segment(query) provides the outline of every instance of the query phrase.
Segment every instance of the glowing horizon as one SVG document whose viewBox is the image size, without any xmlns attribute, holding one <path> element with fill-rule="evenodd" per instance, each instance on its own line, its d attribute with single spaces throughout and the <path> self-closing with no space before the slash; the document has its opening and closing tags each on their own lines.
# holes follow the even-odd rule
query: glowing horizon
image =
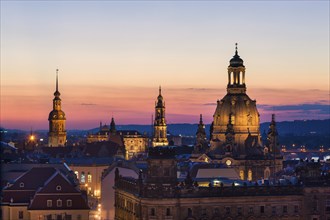
<svg viewBox="0 0 330 220">
<path fill-rule="evenodd" d="M 34 129 L 48 129 L 48 115 L 52 108 L 52 101 L 55 88 L 55 70 L 59 68 L 59 89 L 61 93 L 62 107 L 67 119 L 67 129 L 85 129 L 98 126 L 100 121 L 109 124 L 111 117 L 115 117 L 116 124 L 150 124 L 160 84 L 166 104 L 166 113 L 167 123 L 198 123 L 199 114 L 203 114 L 204 121 L 207 125 L 211 122 L 217 99 L 221 99 L 226 93 L 227 79 L 227 67 L 231 58 L 234 54 L 234 45 L 238 40 L 238 50 L 246 68 L 247 93 L 252 99 L 256 99 L 262 123 L 269 120 L 272 113 L 276 114 L 277 121 L 304 119 L 330 119 L 329 77 L 329 2 L 185 2 L 79 2 L 5 2 L 1 1 L 1 102 L 0 126 L 7 128 Z"/>
</svg>

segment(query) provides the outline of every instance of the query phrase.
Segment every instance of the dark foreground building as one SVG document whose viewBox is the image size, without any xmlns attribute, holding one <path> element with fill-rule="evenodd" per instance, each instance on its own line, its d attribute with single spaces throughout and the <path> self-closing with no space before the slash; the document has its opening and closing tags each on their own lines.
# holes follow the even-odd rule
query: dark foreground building
<svg viewBox="0 0 330 220">
<path fill-rule="evenodd" d="M 222 185 L 219 187 L 200 187 L 188 176 L 183 182 L 178 182 L 176 175 L 176 164 L 174 148 L 158 147 L 149 149 L 148 170 L 145 175 L 141 172 L 138 179 L 121 177 L 119 171 L 116 172 L 115 179 L 115 219 L 120 220 L 148 219 L 151 220 L 195 220 L 199 219 L 203 220 L 238 219 L 295 219 L 326 220 L 330 219 L 330 186 L 328 176 L 323 176 L 319 174 L 319 167 L 314 164 L 305 164 L 303 168 L 299 168 L 298 172 L 306 182 L 295 185 L 254 185 L 232 186 L 226 187 Z"/>
</svg>

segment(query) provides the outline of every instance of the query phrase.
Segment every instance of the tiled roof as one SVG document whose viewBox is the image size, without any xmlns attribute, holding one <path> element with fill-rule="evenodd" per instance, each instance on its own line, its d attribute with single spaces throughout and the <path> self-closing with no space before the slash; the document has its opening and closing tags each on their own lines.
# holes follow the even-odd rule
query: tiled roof
<svg viewBox="0 0 330 220">
<path fill-rule="evenodd" d="M 2 201 L 3 204 L 10 203 L 14 204 L 21 203 L 30 203 L 29 209 L 46 209 L 50 210 L 77 209 L 89 209 L 87 201 L 81 191 L 66 177 L 58 170 L 52 167 L 34 167 L 16 179 L 12 185 L 5 187 L 2 193 L 3 198 Z M 53 207 L 47 207 L 47 200 L 52 200 Z M 57 207 L 57 200 L 62 200 L 62 205 Z M 67 200 L 72 200 L 72 205 L 67 204 Z"/>
<path fill-rule="evenodd" d="M 85 146 L 84 150 L 84 154 L 87 156 L 92 157 L 111 157 L 115 155 L 116 155 L 117 151 L 120 146 L 116 143 L 111 141 L 105 141 L 103 142 L 97 142 L 91 143 Z"/>
<path fill-rule="evenodd" d="M 56 171 L 56 169 L 52 167 L 33 167 L 33 168 L 22 175 L 16 179 L 13 185 L 7 188 L 9 190 L 36 190 L 40 187 L 43 186 L 44 182 L 50 178 Z"/>
</svg>

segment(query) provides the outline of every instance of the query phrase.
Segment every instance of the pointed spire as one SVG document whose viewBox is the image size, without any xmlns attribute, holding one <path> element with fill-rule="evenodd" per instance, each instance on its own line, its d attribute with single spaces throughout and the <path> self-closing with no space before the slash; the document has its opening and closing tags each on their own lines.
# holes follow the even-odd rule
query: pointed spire
<svg viewBox="0 0 330 220">
<path fill-rule="evenodd" d="M 58 91 L 58 71 L 60 70 L 56 69 L 56 91 Z"/>
<path fill-rule="evenodd" d="M 161 86 L 159 86 L 159 94 L 161 97 Z"/>
<path fill-rule="evenodd" d="M 202 114 L 200 114 L 200 124 L 203 124 Z"/>
<path fill-rule="evenodd" d="M 235 55 L 238 55 L 238 46 L 237 48 L 238 44 L 239 43 L 235 43 Z"/>
<path fill-rule="evenodd" d="M 60 100 L 59 95 L 60 97 L 60 92 L 58 90 L 58 71 L 60 70 L 56 69 L 56 91 L 54 93 L 55 99 Z"/>
</svg>

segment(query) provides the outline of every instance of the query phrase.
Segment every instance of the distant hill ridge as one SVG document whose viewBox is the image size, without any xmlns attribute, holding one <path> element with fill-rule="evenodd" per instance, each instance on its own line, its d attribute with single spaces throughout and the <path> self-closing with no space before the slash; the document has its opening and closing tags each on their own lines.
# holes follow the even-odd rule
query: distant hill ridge
<svg viewBox="0 0 330 220">
<path fill-rule="evenodd" d="M 301 120 L 289 121 L 277 122 L 277 129 L 280 135 L 289 135 L 287 134 L 296 135 L 307 135 L 320 134 L 318 135 L 330 134 L 330 118 L 325 120 Z M 197 124 L 178 123 L 176 124 L 168 124 L 168 132 L 173 135 L 194 136 L 197 130 Z M 142 133 L 146 133 L 150 135 L 152 131 L 151 125 L 133 125 L 117 125 L 116 128 L 118 130 L 136 130 Z M 99 131 L 99 128 L 95 128 L 88 130 L 68 130 L 68 133 L 95 133 Z M 260 131 L 262 135 L 265 131 L 267 133 L 270 122 L 265 122 L 260 124 Z M 0 132 L 5 130 L 11 133 L 25 133 L 30 132 L 17 129 L 8 129 L 0 128 Z M 207 134 L 209 137 L 210 124 L 205 125 Z M 47 130 L 39 130 L 38 132 L 47 132 Z"/>
<path fill-rule="evenodd" d="M 289 134 L 296 135 L 322 134 L 330 134 L 330 118 L 325 120 L 301 120 L 289 121 L 277 122 L 277 130 L 280 135 L 285 135 Z M 194 136 L 197 130 L 198 124 L 179 123 L 177 124 L 168 124 L 168 129 L 167 129 L 169 133 L 175 135 Z M 142 133 L 146 132 L 147 134 L 151 134 L 151 125 L 116 125 L 117 130 L 136 130 Z M 270 122 L 265 122 L 260 124 L 260 129 L 261 135 L 264 131 L 267 133 L 269 126 Z M 210 124 L 205 125 L 207 135 L 209 135 L 210 128 Z M 95 128 L 88 131 L 92 133 L 96 133 L 100 128 Z"/>
</svg>

